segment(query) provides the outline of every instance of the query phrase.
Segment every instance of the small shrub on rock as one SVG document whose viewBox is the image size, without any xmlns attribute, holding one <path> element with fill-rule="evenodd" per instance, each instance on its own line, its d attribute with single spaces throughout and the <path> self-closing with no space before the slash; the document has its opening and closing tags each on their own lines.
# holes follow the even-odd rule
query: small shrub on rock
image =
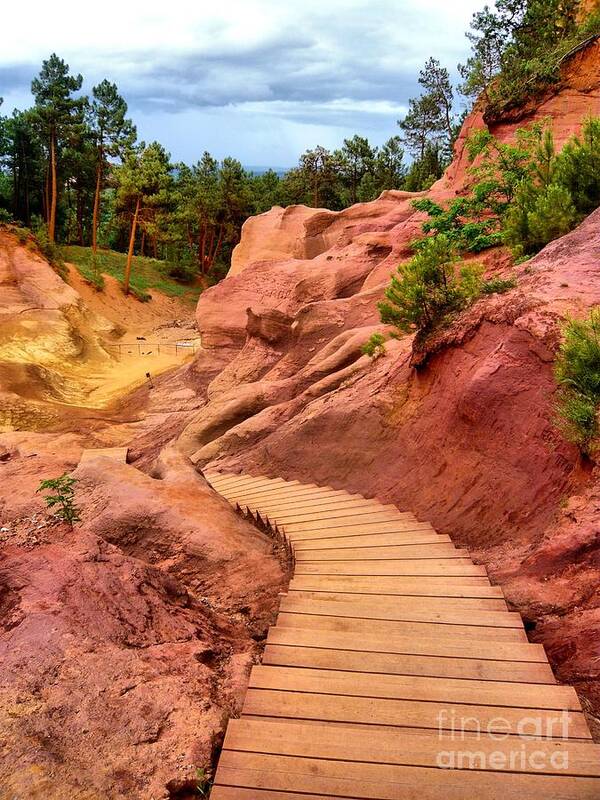
<svg viewBox="0 0 600 800">
<path fill-rule="evenodd" d="M 600 307 L 596 307 L 585 320 L 568 320 L 564 330 L 564 339 L 559 351 L 555 366 L 555 377 L 559 387 L 559 393 L 556 408 L 556 423 L 567 439 L 579 447 L 583 455 L 591 455 L 596 449 L 599 432 L 598 415 L 600 407 Z"/>
<path fill-rule="evenodd" d="M 361 348 L 361 352 L 375 360 L 386 353 L 385 345 L 385 335 L 378 333 L 374 333 L 369 339 Z"/>
<path fill-rule="evenodd" d="M 48 508 L 55 508 L 54 515 L 72 526 L 76 522 L 80 520 L 79 511 L 74 501 L 74 486 L 77 480 L 71 477 L 67 472 L 57 478 L 42 480 L 36 492 L 50 490 L 51 494 L 45 495 L 44 499 Z"/>
<path fill-rule="evenodd" d="M 415 256 L 407 263 L 400 265 L 385 293 L 386 300 L 378 304 L 382 322 L 393 325 L 404 333 L 414 332 L 427 333 L 446 321 L 451 315 L 467 307 L 480 293 L 482 268 L 478 265 L 461 265 L 455 247 L 444 233 L 419 241 Z"/>
</svg>

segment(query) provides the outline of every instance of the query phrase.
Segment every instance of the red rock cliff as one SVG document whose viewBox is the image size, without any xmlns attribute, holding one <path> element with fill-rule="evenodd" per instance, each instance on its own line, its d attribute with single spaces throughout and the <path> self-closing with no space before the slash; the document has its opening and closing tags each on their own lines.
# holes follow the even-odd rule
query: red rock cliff
<svg viewBox="0 0 600 800">
<path fill-rule="evenodd" d="M 229 278 L 203 295 L 196 314 L 207 351 L 196 364 L 195 379 L 208 384 L 206 404 L 184 432 L 179 443 L 198 463 L 330 484 L 378 496 L 416 512 L 476 551 L 535 629 L 534 635 L 547 643 L 560 677 L 578 684 L 599 710 L 600 598 L 589 593 L 600 577 L 600 533 L 593 512 L 598 494 L 598 475 L 581 467 L 576 451 L 563 441 L 552 424 L 553 383 L 552 366 L 564 313 L 582 314 L 600 301 L 600 210 L 566 238 L 553 243 L 518 272 L 518 288 L 505 295 L 480 301 L 442 337 L 424 367 L 417 372 L 410 366 L 408 337 L 389 346 L 387 355 L 372 364 L 359 348 L 379 325 L 376 303 L 394 267 L 409 254 L 409 242 L 419 233 L 422 219 L 411 207 L 411 195 L 386 191 L 379 199 L 338 213 L 302 208 L 276 209 L 247 221 Z M 504 141 L 510 139 L 518 126 L 549 116 L 559 145 L 578 131 L 587 114 L 600 114 L 600 44 L 597 40 L 565 62 L 560 86 L 515 118 L 495 124 L 492 132 Z M 464 145 L 470 131 L 485 124 L 480 110 L 468 118 L 457 144 L 455 162 L 430 193 L 436 199 L 449 198 L 464 190 L 468 177 Z M 502 272 L 506 257 L 492 252 L 485 266 Z M 222 368 L 215 379 L 211 371 L 217 361 Z"/>
</svg>

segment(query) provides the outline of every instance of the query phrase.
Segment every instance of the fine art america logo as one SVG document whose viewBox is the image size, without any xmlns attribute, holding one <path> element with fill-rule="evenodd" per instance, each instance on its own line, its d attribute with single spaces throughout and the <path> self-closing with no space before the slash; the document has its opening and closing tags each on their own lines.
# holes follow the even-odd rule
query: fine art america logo
<svg viewBox="0 0 600 800">
<path fill-rule="evenodd" d="M 437 753 L 436 766 L 445 769 L 465 769 L 519 772 L 553 772 L 569 770 L 569 756 L 566 741 L 569 737 L 570 714 L 566 711 L 540 716 L 523 716 L 515 721 L 500 717 L 491 718 L 485 723 L 475 717 L 461 716 L 453 710 L 442 709 L 437 716 L 438 737 L 443 746 Z M 552 746 L 539 747 L 540 741 L 551 742 Z"/>
</svg>

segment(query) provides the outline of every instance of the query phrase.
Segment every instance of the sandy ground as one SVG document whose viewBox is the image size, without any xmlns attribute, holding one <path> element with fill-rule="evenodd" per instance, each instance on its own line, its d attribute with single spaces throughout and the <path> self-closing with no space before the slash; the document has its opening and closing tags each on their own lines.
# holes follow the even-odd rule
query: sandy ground
<svg viewBox="0 0 600 800">
<path fill-rule="evenodd" d="M 152 300 L 144 304 L 132 296 L 127 297 L 122 293 L 118 281 L 105 274 L 105 290 L 100 292 L 86 282 L 73 265 L 69 265 L 69 284 L 79 293 L 90 310 L 108 320 L 116 326 L 119 335 L 108 337 L 103 344 L 111 358 L 99 364 L 96 370 L 91 371 L 88 363 L 82 371 L 74 370 L 73 376 L 81 386 L 80 398 L 73 397 L 73 404 L 90 408 L 103 408 L 120 396 L 129 392 L 148 381 L 147 375 L 156 376 L 189 361 L 200 346 L 200 341 L 194 318 L 194 306 L 185 301 L 167 296 L 152 289 Z"/>
</svg>

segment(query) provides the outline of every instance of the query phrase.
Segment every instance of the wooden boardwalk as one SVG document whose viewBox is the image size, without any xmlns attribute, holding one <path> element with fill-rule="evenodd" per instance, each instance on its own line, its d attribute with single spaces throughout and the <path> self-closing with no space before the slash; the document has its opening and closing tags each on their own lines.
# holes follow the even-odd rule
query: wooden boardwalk
<svg viewBox="0 0 600 800">
<path fill-rule="evenodd" d="M 261 666 L 253 667 L 241 718 L 229 721 L 211 800 L 359 800 L 600 800 L 600 746 L 594 745 L 575 690 L 557 684 L 542 646 L 529 643 L 519 614 L 509 611 L 500 588 L 491 585 L 485 570 L 429 525 L 391 506 L 333 489 L 261 477 L 207 473 L 207 480 L 229 501 L 274 523 L 292 545 L 295 567 L 289 590 L 282 598 L 277 623 L 269 632 Z"/>
</svg>

